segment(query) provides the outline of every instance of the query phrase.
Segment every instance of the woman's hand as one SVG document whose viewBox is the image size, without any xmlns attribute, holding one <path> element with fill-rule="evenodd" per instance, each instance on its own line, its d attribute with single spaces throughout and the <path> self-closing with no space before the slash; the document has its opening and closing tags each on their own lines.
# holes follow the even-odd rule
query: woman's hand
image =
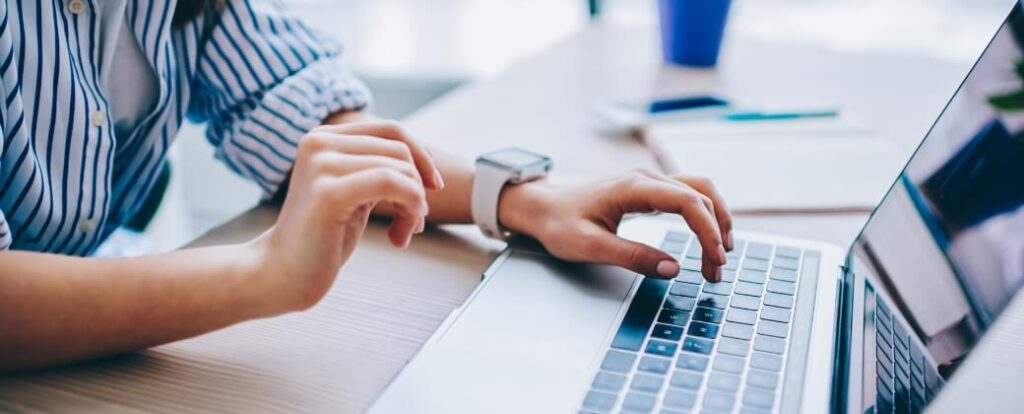
<svg viewBox="0 0 1024 414">
<path fill-rule="evenodd" d="M 670 177 L 655 172 L 639 171 L 618 178 L 584 186 L 562 188 L 539 182 L 510 187 L 503 192 L 499 207 L 499 220 L 505 226 L 514 231 L 532 236 L 541 242 L 552 254 L 565 260 L 618 265 L 646 275 L 672 278 L 680 271 L 677 260 L 661 250 L 615 236 L 621 217 L 628 213 L 667 212 L 681 215 L 695 233 L 703 249 L 703 274 L 708 281 L 721 281 L 721 267 L 726 262 L 726 251 L 732 249 L 731 217 L 722 199 L 710 181 L 703 178 L 682 176 Z"/>
<path fill-rule="evenodd" d="M 396 123 L 388 121 L 373 121 L 338 125 L 325 125 L 312 130 L 300 143 L 285 201 L 276 224 L 252 243 L 258 250 L 260 258 L 258 274 L 271 296 L 283 300 L 278 312 L 307 308 L 319 301 L 331 286 L 340 267 L 347 261 L 365 229 L 371 210 L 385 202 L 394 215 L 388 231 L 388 238 L 395 247 L 406 248 L 413 234 L 422 232 L 428 210 L 426 190 L 440 190 L 444 184 L 431 157 L 426 149 L 410 138 Z"/>
</svg>

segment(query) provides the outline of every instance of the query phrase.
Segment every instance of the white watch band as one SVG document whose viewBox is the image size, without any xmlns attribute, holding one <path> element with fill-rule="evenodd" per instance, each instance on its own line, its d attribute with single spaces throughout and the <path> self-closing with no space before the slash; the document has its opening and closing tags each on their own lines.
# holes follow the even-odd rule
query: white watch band
<svg viewBox="0 0 1024 414">
<path fill-rule="evenodd" d="M 498 220 L 498 205 L 501 192 L 508 181 L 513 178 L 508 170 L 484 163 L 477 163 L 471 199 L 471 212 L 473 220 L 487 236 L 504 240 L 511 235 L 501 227 Z"/>
</svg>

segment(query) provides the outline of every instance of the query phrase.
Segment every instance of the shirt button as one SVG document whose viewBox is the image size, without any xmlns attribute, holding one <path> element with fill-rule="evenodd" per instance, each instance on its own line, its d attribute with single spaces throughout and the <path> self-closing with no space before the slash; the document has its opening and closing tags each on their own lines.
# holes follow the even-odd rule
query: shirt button
<svg viewBox="0 0 1024 414">
<path fill-rule="evenodd" d="M 90 233 L 94 231 L 97 223 L 95 219 L 82 219 L 79 223 L 79 230 L 83 233 Z"/>
<path fill-rule="evenodd" d="M 86 5 L 84 0 L 70 0 L 67 4 L 68 11 L 74 14 L 79 14 L 85 11 Z"/>
<path fill-rule="evenodd" d="M 92 124 L 96 127 L 100 127 L 106 125 L 106 113 L 102 110 L 97 110 L 92 113 L 91 118 Z"/>
</svg>

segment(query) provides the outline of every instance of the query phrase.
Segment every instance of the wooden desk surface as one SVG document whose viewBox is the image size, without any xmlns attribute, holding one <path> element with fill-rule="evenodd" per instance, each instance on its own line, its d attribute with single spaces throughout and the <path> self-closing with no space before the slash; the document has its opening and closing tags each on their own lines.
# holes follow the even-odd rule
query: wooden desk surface
<svg viewBox="0 0 1024 414">
<path fill-rule="evenodd" d="M 159 411 L 212 411 L 233 412 L 300 411 L 361 412 L 371 403 L 441 321 L 473 291 L 480 274 L 503 245 L 482 238 L 473 227 L 455 226 L 433 229 L 415 239 L 407 253 L 397 253 L 387 245 L 381 223 L 371 225 L 367 235 L 323 302 L 308 312 L 244 323 L 221 331 L 134 354 L 72 367 L 0 379 L 0 411 Z M 540 54 L 514 65 L 498 76 L 466 87 L 444 98 L 408 119 L 406 124 L 424 140 L 469 156 L 513 142 L 555 156 L 558 177 L 605 176 L 636 167 L 655 168 L 653 158 L 632 139 L 598 135 L 592 127 L 592 107 L 607 100 L 708 91 L 766 101 L 795 98 L 830 102 L 858 113 L 907 153 L 930 125 L 970 65 L 905 57 L 846 54 L 734 38 L 717 73 L 664 67 L 658 61 L 654 31 L 596 25 L 572 36 Z M 738 228 L 844 243 L 850 242 L 865 218 L 864 214 L 738 218 Z M 195 246 L 247 240 L 272 225 L 277 211 L 260 206 L 201 237 Z"/>
</svg>

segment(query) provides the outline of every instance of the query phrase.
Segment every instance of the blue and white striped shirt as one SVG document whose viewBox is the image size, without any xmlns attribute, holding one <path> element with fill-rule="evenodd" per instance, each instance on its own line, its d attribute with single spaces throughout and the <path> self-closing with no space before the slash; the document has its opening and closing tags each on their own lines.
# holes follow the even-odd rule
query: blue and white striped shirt
<svg viewBox="0 0 1024 414">
<path fill-rule="evenodd" d="M 258 183 L 268 195 L 274 193 L 285 178 L 295 156 L 299 138 L 333 112 L 364 108 L 369 99 L 361 84 L 341 68 L 337 44 L 308 28 L 273 0 L 231 0 L 223 9 L 208 9 L 194 21 L 177 29 L 171 26 L 176 0 L 127 0 L 126 19 L 159 82 L 159 96 L 155 107 L 129 135 L 118 138 L 114 135 L 107 97 L 100 80 L 110 64 L 102 61 L 103 40 L 99 17 L 104 0 L 0 0 L 0 92 L 5 100 L 0 107 L 0 248 L 86 255 L 135 213 L 158 175 L 166 153 L 186 115 L 192 121 L 208 123 L 208 139 L 216 148 L 216 153 L 232 170 Z"/>
</svg>

